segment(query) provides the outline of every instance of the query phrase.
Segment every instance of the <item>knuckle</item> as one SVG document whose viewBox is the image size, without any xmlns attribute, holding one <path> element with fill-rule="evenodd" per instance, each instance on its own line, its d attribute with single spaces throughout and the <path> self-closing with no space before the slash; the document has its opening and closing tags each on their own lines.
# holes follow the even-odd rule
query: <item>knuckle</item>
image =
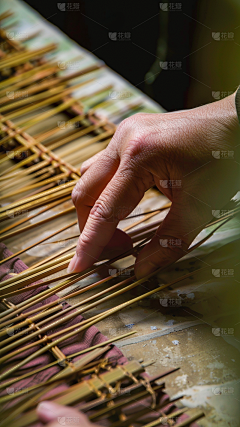
<svg viewBox="0 0 240 427">
<path fill-rule="evenodd" d="M 84 185 L 82 180 L 79 180 L 73 189 L 71 197 L 72 197 L 72 201 L 74 205 L 75 206 L 81 202 L 85 196 Z"/>
<path fill-rule="evenodd" d="M 113 210 L 111 206 L 104 200 L 98 200 L 93 207 L 90 212 L 89 217 L 95 221 L 101 222 L 104 221 L 108 221 L 113 215 Z"/>
<path fill-rule="evenodd" d="M 83 230 L 83 231 L 80 236 L 80 240 L 79 244 L 76 249 L 77 256 L 78 255 L 79 255 L 81 251 L 84 251 L 84 247 L 87 246 L 92 243 L 92 241 L 91 234 Z"/>
<path fill-rule="evenodd" d="M 135 130 L 135 134 L 133 139 L 129 140 L 126 148 L 125 153 L 127 155 L 132 159 L 133 159 L 141 152 L 143 148 L 143 144 L 141 139 Z"/>
</svg>

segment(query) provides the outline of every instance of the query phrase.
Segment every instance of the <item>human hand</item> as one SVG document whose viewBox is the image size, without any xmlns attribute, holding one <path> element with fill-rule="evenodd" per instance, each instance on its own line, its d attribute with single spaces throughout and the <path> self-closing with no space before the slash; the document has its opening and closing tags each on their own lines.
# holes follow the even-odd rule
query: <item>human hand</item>
<svg viewBox="0 0 240 427">
<path fill-rule="evenodd" d="M 107 148 L 84 163 L 81 170 L 82 176 L 74 188 L 72 195 L 73 202 L 76 207 L 81 232 L 75 255 L 69 264 L 69 271 L 82 271 L 97 261 L 104 248 L 111 242 L 112 247 L 119 244 L 119 237 L 128 243 L 127 237 L 117 227 L 119 221 L 128 216 L 141 200 L 145 192 L 154 185 L 172 201 L 171 209 L 151 241 L 142 250 L 136 259 L 135 273 L 138 278 L 143 277 L 158 268 L 170 264 L 183 256 L 191 243 L 204 226 L 210 221 L 213 215 L 212 211 L 221 209 L 239 189 L 239 168 L 237 148 L 237 140 L 240 136 L 234 94 L 219 101 L 190 110 L 163 114 L 137 114 L 123 121 L 119 126 Z M 228 153 L 229 158 L 225 158 L 223 153 Z"/>
</svg>

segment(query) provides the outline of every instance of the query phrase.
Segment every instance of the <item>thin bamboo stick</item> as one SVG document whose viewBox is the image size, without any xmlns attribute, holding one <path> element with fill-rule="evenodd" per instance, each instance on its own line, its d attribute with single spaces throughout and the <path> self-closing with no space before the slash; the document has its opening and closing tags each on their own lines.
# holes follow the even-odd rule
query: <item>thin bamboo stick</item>
<svg viewBox="0 0 240 427">
<path fill-rule="evenodd" d="M 83 367 L 93 359 L 94 359 L 110 349 L 109 345 L 95 350 L 94 349 L 91 353 L 84 356 L 74 364 L 75 371 L 77 372 L 83 369 Z M 35 401 L 41 396 L 51 389 L 53 385 L 61 383 L 65 378 L 74 374 L 73 370 L 65 375 L 61 375 L 61 378 L 59 378 L 59 374 L 55 375 L 54 377 L 47 381 L 47 383 L 44 388 L 46 387 L 46 390 L 43 390 L 35 396 L 33 401 Z M 32 403 L 32 399 L 25 401 L 25 403 L 11 412 L 9 416 L 5 417 L 4 424 L 2 425 L 8 425 L 11 420 L 15 418 L 18 414 L 22 412 L 23 408 L 25 411 Z M 41 386 L 39 388 L 39 385 L 31 387 L 30 392 L 38 390 Z"/>
<path fill-rule="evenodd" d="M 56 201 L 52 203 L 51 203 L 42 209 L 38 212 L 36 212 L 26 218 L 20 220 L 15 222 L 15 223 L 10 225 L 6 227 L 0 231 L 0 236 L 10 230 L 32 219 L 40 215 L 57 206 L 62 203 L 67 202 L 65 201 L 70 200 L 69 197 L 65 197 L 64 199 L 60 201 Z"/>
<path fill-rule="evenodd" d="M 0 384 L 0 389 L 7 387 L 15 382 L 17 382 L 34 375 L 53 366 L 62 362 L 69 358 L 72 358 L 80 355 L 95 349 L 117 341 L 125 338 L 136 333 L 136 331 L 132 331 L 127 333 L 113 338 L 95 345 L 87 348 L 78 352 L 70 354 L 70 355 L 64 357 L 63 359 L 57 360 L 49 364 L 42 366 L 42 367 L 15 378 L 12 379 L 6 382 Z"/>
<path fill-rule="evenodd" d="M 57 258 L 70 250 L 74 249 L 76 247 L 76 243 L 74 243 L 66 248 L 59 251 L 60 252 L 55 253 L 52 255 L 34 264 L 27 269 L 27 270 L 31 270 L 48 262 Z M 52 241 L 51 243 L 53 243 Z"/>
<path fill-rule="evenodd" d="M 14 111 L 20 107 L 20 108 L 25 105 L 28 104 L 32 104 L 36 103 L 40 100 L 47 99 L 52 96 L 56 94 L 61 93 L 66 87 L 66 85 L 63 85 L 55 87 L 50 87 L 49 89 L 42 91 L 43 88 L 39 88 L 38 92 L 41 92 L 39 93 L 31 95 L 33 96 L 28 96 L 18 101 L 12 102 L 10 104 L 10 100 L 9 97 L 1 98 L 0 101 L 0 105 L 8 102 L 8 104 L 4 106 L 1 107 L 1 114 L 5 113 L 12 110 Z M 54 82 L 45 82 L 45 87 L 51 86 Z M 28 90 L 29 89 L 24 89 L 24 91 L 29 91 L 28 95 L 32 93 L 34 93 L 33 88 L 32 91 Z M 20 92 L 18 97 L 22 98 L 21 97 L 21 93 Z M 35 92 L 37 92 L 37 88 L 36 90 L 35 88 Z"/>
<path fill-rule="evenodd" d="M 22 352 L 22 348 L 16 350 L 9 353 L 11 350 L 24 344 L 30 339 L 34 338 L 40 334 L 44 334 L 48 331 L 72 319 L 82 313 L 92 309 L 106 301 L 107 301 L 133 288 L 133 283 L 124 288 L 117 291 L 105 297 L 98 301 L 93 302 L 85 307 L 75 310 L 77 307 L 78 307 L 95 298 L 92 296 L 64 310 L 63 313 L 74 310 L 74 312 L 67 315 L 43 327 L 41 327 L 45 322 L 43 321 L 37 324 L 37 330 L 33 331 L 32 330 L 30 336 L 26 336 L 19 339 L 16 335 L 16 341 L 8 345 L 2 349 L 0 349 L 0 356 L 8 352 L 8 354 L 0 358 L 1 363 L 18 354 Z M 46 342 L 46 337 L 44 337 L 35 342 L 34 342 L 24 347 L 24 350 L 34 347 L 39 344 Z M 47 337 L 48 341 L 56 336 L 61 335 L 68 331 L 72 329 L 72 325 L 71 327 L 61 330 Z M 116 289 L 123 284 L 133 280 L 131 278 L 112 286 L 110 290 Z M 99 293 L 99 295 L 103 295 L 108 292 L 108 289 Z M 55 318 L 54 314 L 50 320 Z"/>
<path fill-rule="evenodd" d="M 48 315 L 56 312 L 57 311 L 62 310 L 63 306 L 61 304 L 46 311 L 43 311 L 32 317 L 28 317 L 27 319 L 22 321 L 17 325 L 17 329 L 20 328 L 30 325 L 34 322 L 35 322 L 44 317 L 48 316 Z M 26 333 L 26 330 L 22 331 L 21 331 L 16 334 L 14 334 L 14 326 L 0 331 L 0 337 L 2 337 L 6 335 L 10 335 L 9 338 L 5 339 L 5 340 L 0 342 L 0 347 L 4 346 L 5 344 L 13 339 L 15 340 L 16 336 L 16 335 L 19 336 L 19 334 Z"/>
<path fill-rule="evenodd" d="M 55 220 L 60 217 L 68 214 L 75 211 L 75 207 L 73 205 L 72 207 L 62 210 L 64 211 L 59 212 L 52 216 L 44 219 L 36 223 L 31 224 L 22 228 L 16 230 L 12 232 L 4 234 L 1 236 L 0 237 L 0 241 L 8 239 L 19 234 L 23 232 L 26 232 L 34 228 L 44 224 L 50 221 Z M 55 201 L 54 205 L 58 204 Z"/>
<path fill-rule="evenodd" d="M 171 420 L 171 419 L 176 417 L 182 414 L 188 410 L 188 408 L 182 408 L 178 410 L 173 412 L 168 415 L 161 416 L 155 420 L 149 423 L 144 425 L 143 427 L 155 427 L 163 423 L 163 422 L 167 422 L 167 420 Z"/>
<path fill-rule="evenodd" d="M 57 94 L 46 99 L 31 106 L 26 107 L 15 111 L 14 112 L 4 116 L 0 121 L 1 122 L 3 123 L 7 120 L 11 120 L 23 115 L 30 113 L 33 111 L 52 104 L 56 102 L 60 101 L 66 96 L 70 94 L 76 90 L 77 89 L 93 81 L 93 79 L 89 79 L 89 80 L 73 85 L 68 88 L 64 90 L 59 94 Z M 18 126 L 22 126 L 29 122 L 25 119 L 17 123 Z M 34 122 L 34 118 L 29 121 Z M 44 117 L 46 116 L 40 115 L 40 117 Z M 68 101 L 64 102 L 67 104 Z M 3 143 L 3 141 L 0 142 Z"/>
<path fill-rule="evenodd" d="M 51 165 L 47 167 L 39 170 L 29 176 L 26 174 L 22 176 L 19 173 L 18 180 L 18 184 L 20 184 L 23 186 L 28 183 L 29 183 L 29 179 L 31 180 L 31 184 L 35 183 L 44 178 L 48 176 L 52 176 L 55 172 L 55 168 Z M 10 179 L 6 181 L 2 188 L 5 192 L 10 186 L 11 189 L 15 182 L 14 178 Z"/>
<path fill-rule="evenodd" d="M 1 21 L 13 15 L 13 11 L 12 13 L 11 10 L 8 10 L 0 14 L 0 21 Z"/>
<path fill-rule="evenodd" d="M 91 125 L 85 128 L 75 132 L 71 135 L 67 136 L 64 138 L 58 139 L 55 143 L 55 140 L 51 141 L 48 145 L 49 149 L 52 151 L 71 141 L 87 134 L 98 129 L 107 124 L 107 121 L 105 120 L 100 120 L 97 124 Z M 75 146 L 73 151 L 76 151 L 76 147 Z M 81 150 L 81 145 L 80 148 Z"/>
<path fill-rule="evenodd" d="M 20 89 L 24 87 L 23 91 L 27 91 L 28 96 L 33 93 L 38 92 L 47 88 L 52 85 L 53 79 L 48 78 L 57 72 L 57 67 L 51 67 L 53 68 L 46 69 L 32 76 L 27 79 L 20 81 L 13 85 L 7 88 L 8 90 L 6 93 L 6 88 L 0 90 L 0 104 L 9 103 L 13 103 L 12 107 L 8 106 L 8 108 L 15 108 L 16 104 L 15 105 L 15 100 L 22 96 Z M 6 95 L 7 92 L 14 92 L 14 97 L 13 99 Z M 48 77 L 47 81 L 38 82 L 47 78 Z M 37 85 L 32 83 L 37 82 Z"/>
<path fill-rule="evenodd" d="M 76 296 L 86 292 L 94 288 L 107 282 L 113 278 L 112 276 L 107 276 L 109 277 L 104 278 L 99 281 L 93 283 L 93 284 L 82 287 L 73 291 L 69 291 L 57 300 L 43 305 L 24 314 L 21 314 L 21 318 L 29 317 L 28 316 L 35 313 L 40 310 L 44 310 L 49 308 L 63 301 L 67 298 L 69 299 Z M 69 274 L 61 276 L 61 280 L 70 279 L 72 281 L 67 285 L 69 286 L 75 283 L 83 278 L 79 273 L 75 273 L 69 278 Z M 12 320 L 12 318 L 6 321 L 1 323 L 1 326 L 4 327 L 10 324 L 16 323 L 19 319 L 15 316 Z M 55 278 L 48 281 L 44 281 L 44 285 L 52 284 L 55 280 L 59 280 L 59 278 Z M 34 289 L 40 285 L 37 283 L 31 286 L 28 286 L 27 291 Z M 122 272 L 117 272 L 113 277 L 118 277 Z M 65 288 L 65 282 L 61 282 L 61 286 L 62 284 Z M 91 270 L 88 274 L 92 274 Z M 53 287 L 50 291 L 52 292 Z M 84 277 L 88 276 L 86 274 Z M 131 266 L 127 268 L 131 268 Z M 58 288 L 59 292 L 59 285 Z M 36 304 L 36 302 L 33 303 Z"/>
<path fill-rule="evenodd" d="M 86 399 L 92 395 L 94 391 L 92 390 L 102 390 L 106 384 L 110 385 L 120 381 L 126 378 L 126 371 L 119 366 L 112 371 L 102 374 L 100 378 L 96 377 L 90 380 L 83 383 L 78 384 L 77 387 L 75 385 L 70 387 L 64 395 L 54 400 L 56 403 L 63 404 L 67 405 L 83 399 Z M 37 415 L 35 410 L 32 410 L 26 414 L 13 423 L 14 427 L 21 427 L 34 423 L 37 419 Z M 130 374 L 135 375 L 143 371 L 142 370 L 141 366 L 135 362 L 131 362 L 126 365 L 127 370 Z"/>
<path fill-rule="evenodd" d="M 29 202 L 31 202 L 37 199 L 38 199 L 39 195 L 26 198 L 22 201 L 21 202 L 17 201 L 0 208 L 0 212 L 8 211 L 14 209 L 16 206 L 17 208 L 19 204 L 24 204 L 24 205 Z M 72 187 L 76 184 L 77 180 L 73 180 L 72 182 L 69 182 L 61 185 L 56 188 L 49 190 L 46 191 L 41 194 L 41 197 L 46 196 L 50 196 L 52 193 L 59 192 L 62 190 L 69 189 L 69 188 L 72 189 Z"/>
<path fill-rule="evenodd" d="M 25 71 L 20 74 L 15 75 L 8 78 L 0 82 L 0 88 L 5 87 L 11 88 L 11 85 L 15 84 L 16 82 L 23 81 L 30 76 L 32 76 L 40 71 L 50 68 L 54 67 L 52 66 L 57 66 L 57 64 L 53 62 L 49 61 L 49 62 L 42 64 L 33 68 L 33 69 Z"/>
<path fill-rule="evenodd" d="M 22 51 L 11 54 L 11 57 L 9 58 L 4 59 L 0 60 L 0 71 L 4 69 L 5 68 L 14 67 L 30 60 L 31 59 L 35 58 L 49 52 L 57 48 L 55 44 L 49 44 L 49 45 L 42 48 L 36 49 L 29 52 L 27 51 L 22 52 Z"/>
<path fill-rule="evenodd" d="M 63 130 L 58 126 L 45 132 L 34 136 L 35 139 L 38 143 L 44 141 L 44 142 L 52 136 L 57 133 Z M 74 124 L 86 118 L 86 114 L 80 114 L 76 116 L 69 120 L 68 121 L 67 123 L 69 127 Z M 44 145 L 48 145 L 47 143 Z"/>
<path fill-rule="evenodd" d="M 68 171 L 66 172 L 52 176 L 52 174 L 48 173 L 44 176 L 38 179 L 41 179 L 41 181 L 33 183 L 22 187 L 17 190 L 10 192 L 7 194 L 0 197 L 0 201 L 5 199 L 8 197 L 12 197 L 22 193 L 24 193 L 37 188 L 40 188 L 51 183 L 57 184 L 55 182 L 63 180 L 69 176 L 69 172 Z M 50 178 L 47 177 L 50 175 Z M 45 178 L 47 179 L 42 179 Z"/>
<path fill-rule="evenodd" d="M 10 260 L 18 256 L 27 251 L 40 244 L 51 238 L 69 228 L 77 224 L 78 222 L 78 220 L 74 220 L 74 221 L 58 230 L 46 237 L 25 248 L 10 256 L 0 261 L 0 265 L 1 265 Z"/>
<path fill-rule="evenodd" d="M 148 292 L 125 302 L 105 312 L 101 315 L 89 320 L 87 324 L 79 327 L 72 332 L 67 333 L 62 337 L 58 338 L 45 346 L 41 349 L 32 354 L 1 375 L 0 380 L 2 380 L 13 373 L 22 366 L 42 354 L 46 351 L 54 346 L 56 346 L 63 341 L 70 338 L 78 333 L 82 332 L 82 331 L 98 322 L 103 320 L 107 317 L 127 307 L 168 287 L 186 278 L 191 276 L 194 272 L 191 272 L 169 283 L 160 286 L 155 289 Z M 160 272 L 163 269 L 161 268 L 141 279 L 126 287 L 126 290 L 129 290 L 145 282 L 150 278 Z M 115 296 L 124 292 L 121 290 L 116 292 L 115 291 Z M 56 333 L 47 338 L 57 336 L 59 333 Z M 64 329 L 69 331 L 71 327 L 69 327 Z M 76 324 L 72 326 L 76 328 Z M 65 333 L 62 331 L 58 331 L 61 333 Z M 106 300 L 106 297 L 101 300 Z M 38 344 L 39 341 L 34 345 Z M 1 359 L 3 362 L 4 358 Z M 43 332 L 45 329 L 43 327 Z M 25 350 L 28 346 L 24 348 Z"/>
<path fill-rule="evenodd" d="M 76 375 L 80 371 L 81 371 L 93 360 L 97 358 L 107 351 L 110 350 L 110 346 L 106 344 L 103 346 L 90 351 L 87 355 L 84 356 L 79 360 L 73 363 L 71 362 L 68 367 L 56 374 L 51 378 L 46 381 L 40 383 L 36 385 L 32 386 L 28 388 L 28 393 L 30 393 L 34 390 L 44 387 L 42 386 L 47 387 L 51 384 L 57 385 L 59 382 L 63 382 L 64 378 L 66 380 L 70 380 L 72 375 Z M 14 396 L 6 396 L 0 397 L 0 404 L 6 403 L 11 400 L 15 397 L 17 398 L 26 392 L 22 389 L 20 392 L 16 392 Z"/>
<path fill-rule="evenodd" d="M 3 178 L 1 175 L 0 180 L 1 181 L 12 180 L 16 178 L 16 177 L 28 175 L 35 171 L 40 170 L 38 169 L 43 168 L 48 165 L 51 164 L 51 160 L 50 159 L 48 160 L 40 160 L 38 163 L 28 167 L 29 168 L 18 171 L 20 170 L 17 170 L 17 172 L 13 173 L 5 171 L 4 170 L 4 174 Z M 8 169 L 12 170 L 13 166 Z"/>
<path fill-rule="evenodd" d="M 93 295 L 63 310 L 61 313 L 64 317 L 58 321 L 61 323 L 65 323 L 65 319 L 69 320 L 69 319 L 73 318 L 71 316 L 75 317 L 75 313 L 70 314 L 69 318 L 64 316 L 70 311 L 74 310 L 82 305 L 86 304 L 91 301 L 122 286 L 127 284 L 132 281 L 132 277 L 129 278 L 106 289 L 100 292 L 96 295 Z M 0 343 L 0 347 L 4 346 L 4 348 L 0 351 L 0 355 L 5 353 L 11 350 L 15 347 L 17 347 L 28 340 L 28 336 L 21 340 L 21 344 L 17 341 L 19 337 L 29 332 L 29 328 L 14 335 L 14 343 L 7 345 L 8 343 L 12 341 L 12 336 L 6 339 Z M 53 314 L 51 317 L 41 321 L 36 324 L 36 326 L 38 329 L 42 327 L 42 325 L 58 317 L 59 317 L 59 313 L 54 313 L 58 315 Z M 8 330 L 12 331 L 11 327 L 0 332 L 0 336 L 4 336 L 4 335 L 8 334 Z M 27 319 L 16 326 L 18 328 L 27 325 L 28 321 Z M 42 313 L 33 317 L 31 323 L 36 319 L 38 321 L 40 314 L 43 318 L 43 314 Z M 91 304 L 89 310 L 97 304 L 98 306 L 98 302 Z M 77 315 L 80 313 L 77 309 Z M 41 333 L 41 329 L 37 334 Z M 53 312 L 56 312 L 56 307 L 55 309 Z M 32 333 L 30 340 L 33 336 Z M 80 294 L 80 290 L 79 292 L 76 294 Z M 85 308 L 81 309 L 85 311 Z M 108 298 L 110 299 L 110 295 Z M 63 298 L 60 299 L 63 300 Z M 58 303 L 59 306 L 59 300 Z"/>
</svg>

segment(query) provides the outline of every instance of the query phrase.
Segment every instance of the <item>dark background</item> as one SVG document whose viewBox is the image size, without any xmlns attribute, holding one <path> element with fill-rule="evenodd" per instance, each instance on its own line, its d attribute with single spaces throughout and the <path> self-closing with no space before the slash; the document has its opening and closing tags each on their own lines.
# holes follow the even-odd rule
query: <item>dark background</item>
<svg viewBox="0 0 240 427">
<path fill-rule="evenodd" d="M 186 108 L 190 108 L 210 102 L 223 97 L 233 92 L 240 82 L 240 0 L 182 0 L 182 2 L 169 2 L 167 12 L 160 9 L 160 1 L 150 0 L 122 0 L 118 2 L 111 0 L 80 0 L 75 8 L 76 1 L 68 1 L 75 10 L 60 10 L 57 2 L 39 2 L 39 0 L 27 0 L 27 3 L 39 12 L 50 22 L 56 25 L 71 38 L 103 60 L 106 64 L 154 99 L 169 111 Z M 130 41 L 111 41 L 108 32 L 131 32 Z M 174 66 L 170 69 L 161 70 L 160 61 L 166 61 Z M 212 32 L 220 32 L 220 41 L 213 40 Z M 176 62 L 181 63 L 180 69 L 173 69 Z M 180 9 L 176 10 L 176 4 L 180 5 Z M 233 33 L 233 37 L 228 37 L 228 33 Z"/>
</svg>

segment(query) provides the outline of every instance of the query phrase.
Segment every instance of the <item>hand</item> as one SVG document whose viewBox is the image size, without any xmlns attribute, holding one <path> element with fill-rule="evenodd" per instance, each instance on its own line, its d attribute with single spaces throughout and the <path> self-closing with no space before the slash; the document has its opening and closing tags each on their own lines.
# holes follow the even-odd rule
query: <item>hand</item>
<svg viewBox="0 0 240 427">
<path fill-rule="evenodd" d="M 212 211 L 221 209 L 239 189 L 239 168 L 237 148 L 237 138 L 239 138 L 239 126 L 235 106 L 234 94 L 222 100 L 190 110 L 163 114 L 137 114 L 123 121 L 119 126 L 107 148 L 83 164 L 81 171 L 82 176 L 74 188 L 72 195 L 73 202 L 76 207 L 81 233 L 75 255 L 69 264 L 69 271 L 81 271 L 89 267 L 98 260 L 103 250 L 111 240 L 111 245 L 118 245 L 119 235 L 124 241 L 123 232 L 115 229 L 120 220 L 128 216 L 138 204 L 147 190 L 154 185 L 172 201 L 171 209 L 150 243 L 145 246 L 136 259 L 135 272 L 138 278 L 143 277 L 158 268 L 167 265 L 183 256 L 194 238 L 213 217 Z"/>
<path fill-rule="evenodd" d="M 93 427 L 93 426 L 97 427 L 97 425 L 90 422 L 87 417 L 76 409 L 66 406 L 60 405 L 50 401 L 43 401 L 38 405 L 37 410 L 37 414 L 40 421 L 47 423 L 47 427 L 59 427 L 64 426 L 69 427 L 67 426 L 76 427 Z"/>
</svg>

